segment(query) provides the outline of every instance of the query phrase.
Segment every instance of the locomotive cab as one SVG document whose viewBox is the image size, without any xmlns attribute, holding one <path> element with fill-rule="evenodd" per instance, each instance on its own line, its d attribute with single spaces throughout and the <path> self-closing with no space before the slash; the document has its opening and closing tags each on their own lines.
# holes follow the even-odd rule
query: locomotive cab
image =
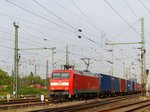
<svg viewBox="0 0 150 112">
<path fill-rule="evenodd" d="M 53 97 L 53 96 L 57 97 L 64 96 L 68 96 L 69 94 L 70 79 L 71 77 L 71 71 L 67 70 L 66 71 L 62 70 L 54 70 L 52 73 L 50 80 L 50 89 L 49 87 L 50 91 L 50 96 Z"/>
</svg>

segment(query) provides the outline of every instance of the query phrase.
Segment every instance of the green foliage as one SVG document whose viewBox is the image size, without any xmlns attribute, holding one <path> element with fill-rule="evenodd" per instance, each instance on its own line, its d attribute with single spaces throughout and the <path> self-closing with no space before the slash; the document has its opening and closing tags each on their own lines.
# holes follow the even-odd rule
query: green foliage
<svg viewBox="0 0 150 112">
<path fill-rule="evenodd" d="M 33 88 L 29 87 L 21 87 L 18 91 L 19 94 L 24 94 L 22 95 L 31 94 L 37 94 L 38 93 L 37 89 L 32 87 Z"/>
<path fill-rule="evenodd" d="M 8 73 L 2 70 L 0 70 L 0 85 L 11 85 L 12 78 L 7 74 Z"/>
<path fill-rule="evenodd" d="M 9 85 L 7 85 L 1 88 L 0 89 L 1 92 L 11 93 L 11 86 Z"/>
<path fill-rule="evenodd" d="M 31 72 L 28 76 L 22 77 L 23 78 L 18 77 L 18 94 L 41 94 L 45 93 L 45 89 L 40 89 L 34 88 L 34 85 L 38 85 L 45 86 L 46 83 L 45 82 L 46 80 L 41 78 L 40 76 L 33 76 L 35 75 Z M 12 93 L 12 77 L 7 74 L 8 73 L 2 70 L 0 70 L 0 95 L 5 95 L 9 93 Z M 47 80 L 48 82 L 50 81 L 48 80 Z"/>
<path fill-rule="evenodd" d="M 29 85 L 39 84 L 43 86 L 45 85 L 45 79 L 41 79 L 41 77 L 39 76 L 33 77 L 35 76 L 32 75 L 24 77 L 22 79 L 21 78 L 22 86 L 31 86 Z"/>
<path fill-rule="evenodd" d="M 46 91 L 42 89 L 38 89 L 33 87 L 23 87 L 18 90 L 19 94 L 25 95 L 30 94 L 44 94 L 42 93 Z"/>
</svg>

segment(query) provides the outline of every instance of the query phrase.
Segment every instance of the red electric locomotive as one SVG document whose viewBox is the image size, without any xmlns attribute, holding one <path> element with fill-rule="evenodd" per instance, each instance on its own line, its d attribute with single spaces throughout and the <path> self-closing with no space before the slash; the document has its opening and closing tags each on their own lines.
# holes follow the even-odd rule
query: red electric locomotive
<svg viewBox="0 0 150 112">
<path fill-rule="evenodd" d="M 74 97 L 82 97 L 97 96 L 99 92 L 99 80 L 97 75 L 89 72 L 86 72 L 74 70 L 53 70 L 53 71 L 50 78 L 50 87 L 49 85 L 50 92 L 50 96 L 53 97 L 61 97 L 63 96 L 71 98 Z"/>
</svg>

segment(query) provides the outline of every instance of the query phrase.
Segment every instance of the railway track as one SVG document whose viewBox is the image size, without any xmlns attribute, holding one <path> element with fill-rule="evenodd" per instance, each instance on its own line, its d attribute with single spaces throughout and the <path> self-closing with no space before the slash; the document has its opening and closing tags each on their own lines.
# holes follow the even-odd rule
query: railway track
<svg viewBox="0 0 150 112">
<path fill-rule="evenodd" d="M 4 101 L 0 101 L 0 108 L 1 110 L 4 109 L 16 108 L 20 108 L 34 105 L 43 105 L 48 104 L 54 102 L 53 99 L 49 98 L 47 98 L 47 101 L 41 102 L 41 99 L 39 98 L 33 98 L 31 99 L 26 99 L 12 100 L 8 101 L 10 102 Z"/>
<path fill-rule="evenodd" d="M 6 101 L 8 100 L 2 101 L 0 101 L 0 105 L 10 104 L 19 103 L 31 102 L 38 101 L 39 100 L 40 102 L 40 98 L 36 98 L 32 99 L 22 99 L 16 100 L 12 100 Z"/>
<path fill-rule="evenodd" d="M 0 101 L 0 105 L 10 104 L 19 103 L 23 103 L 34 102 L 41 101 L 41 99 L 36 97 L 35 98 L 31 98 L 23 99 L 18 99 L 8 100 L 10 101 L 4 100 Z M 51 99 L 47 97 L 44 99 L 49 99 L 47 100 Z"/>
<path fill-rule="evenodd" d="M 145 110 L 146 107 L 150 107 L 150 101 L 149 104 L 145 104 L 137 107 L 129 110 L 125 112 L 131 112 L 139 110 L 144 108 Z"/>
<path fill-rule="evenodd" d="M 65 111 L 69 112 L 80 111 L 78 110 L 82 111 L 80 110 L 85 110 L 95 107 L 104 105 L 109 104 L 120 101 L 127 99 L 134 98 L 134 97 L 138 97 L 140 95 L 131 95 L 133 96 L 129 95 L 131 96 L 125 96 L 113 98 L 108 99 L 100 101 L 99 100 L 87 103 L 87 102 L 80 104 L 68 106 L 63 107 L 51 108 L 44 109 L 38 110 L 28 111 L 31 112 L 67 112 Z"/>
<path fill-rule="evenodd" d="M 115 111 L 113 112 L 118 111 L 122 111 L 131 112 L 139 110 L 147 107 L 150 106 L 150 100 L 144 100 L 146 101 L 141 101 L 132 103 L 119 106 L 112 108 L 99 111 L 97 112 L 104 112 Z"/>
<path fill-rule="evenodd" d="M 1 101 L 0 104 L 0 110 L 13 109 L 19 108 L 28 107 L 39 105 L 39 106 L 42 105 L 42 106 L 45 105 L 54 104 L 63 102 L 67 102 L 71 100 L 67 100 L 63 101 L 58 99 L 59 100 L 52 99 L 54 98 L 47 98 L 49 97 L 45 98 L 46 99 L 42 102 L 40 98 L 25 99 L 13 100 L 8 101 L 10 102 L 5 101 Z"/>
</svg>

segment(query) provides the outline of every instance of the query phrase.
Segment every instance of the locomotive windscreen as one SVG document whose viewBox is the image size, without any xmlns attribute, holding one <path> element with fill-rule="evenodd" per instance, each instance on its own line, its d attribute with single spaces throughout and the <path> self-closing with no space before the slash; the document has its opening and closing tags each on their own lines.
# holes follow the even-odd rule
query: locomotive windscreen
<svg viewBox="0 0 150 112">
<path fill-rule="evenodd" d="M 56 72 L 52 74 L 52 79 L 68 79 L 69 77 L 69 73 L 65 72 L 61 73 L 63 72 L 59 73 L 61 72 Z"/>
</svg>

